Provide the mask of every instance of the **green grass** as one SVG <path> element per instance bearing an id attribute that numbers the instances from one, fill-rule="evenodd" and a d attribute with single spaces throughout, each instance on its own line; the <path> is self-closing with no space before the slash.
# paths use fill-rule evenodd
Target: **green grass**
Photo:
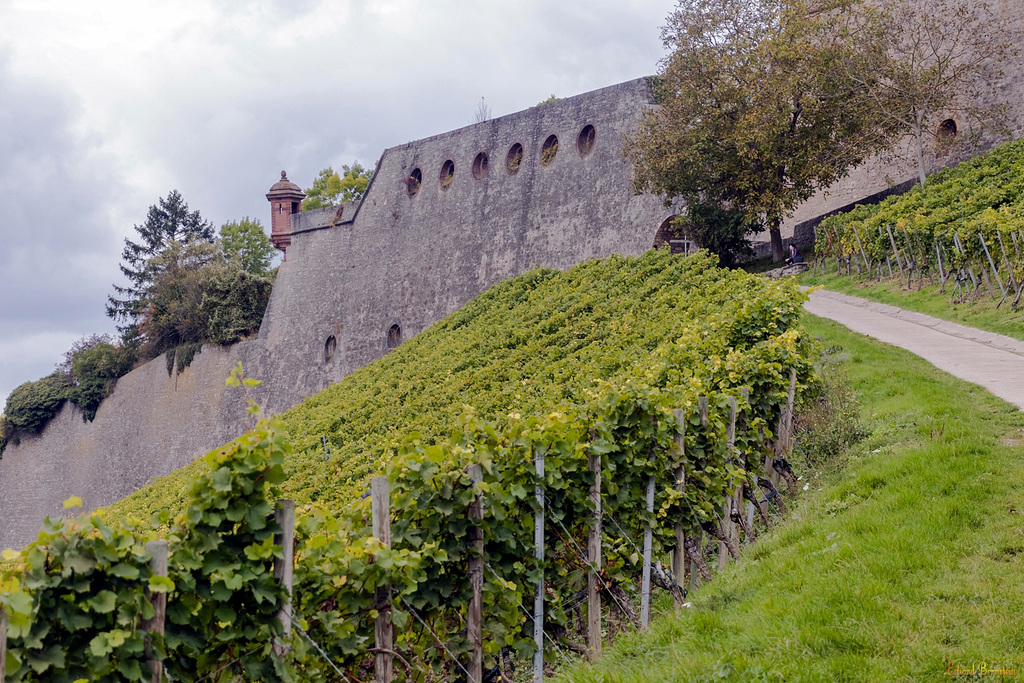
<path id="1" fill-rule="evenodd" d="M 967 668 L 979 662 L 1024 671 L 1024 414 L 982 390 L 946 375 L 912 354 L 858 336 L 831 322 L 808 316 L 806 329 L 850 354 L 847 369 L 871 435 L 852 449 L 846 467 L 836 473 L 804 473 L 812 488 L 802 495 L 790 518 L 708 585 L 691 596 L 692 607 L 659 615 L 649 633 L 623 634 L 595 665 L 563 669 L 558 679 L 575 683 L 661 681 L 896 681 L 947 680 L 949 663 Z"/>
<path id="2" fill-rule="evenodd" d="M 994 300 L 986 294 L 977 301 L 961 303 L 954 303 L 948 294 L 953 285 L 947 285 L 947 294 L 939 293 L 939 285 L 927 285 L 920 290 L 916 290 L 916 278 L 913 289 L 907 289 L 903 284 L 885 279 L 880 283 L 876 281 L 861 281 L 852 277 L 836 276 L 833 269 L 827 274 L 814 276 L 807 272 L 796 279 L 801 285 L 808 286 L 820 285 L 826 289 L 856 296 L 926 314 L 938 318 L 1001 334 L 1024 341 L 1024 308 L 1017 311 L 1010 311 L 1011 298 L 997 309 L 998 300 Z"/>

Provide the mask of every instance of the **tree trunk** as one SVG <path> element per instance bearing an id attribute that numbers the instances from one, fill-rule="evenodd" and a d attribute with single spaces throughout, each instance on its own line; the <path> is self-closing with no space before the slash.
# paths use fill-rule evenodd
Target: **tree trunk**
<path id="1" fill-rule="evenodd" d="M 921 186 L 925 185 L 926 177 L 923 149 L 923 139 L 922 122 L 923 116 L 920 112 L 915 115 L 914 129 L 913 132 L 915 140 L 916 159 L 918 168 L 919 180 Z"/>
<path id="2" fill-rule="evenodd" d="M 708 523 L 702 526 L 704 531 L 711 537 L 725 545 L 728 553 L 733 559 L 739 559 L 739 549 L 735 539 L 731 538 L 718 524 L 712 523 Z M 724 519 L 722 526 L 725 525 Z"/>
<path id="3" fill-rule="evenodd" d="M 711 581 L 712 575 L 703 557 L 699 543 L 694 537 L 687 537 L 684 543 L 684 547 L 691 560 L 691 571 L 697 571 L 705 583 Z"/>
<path id="4" fill-rule="evenodd" d="M 756 492 L 746 485 L 745 484 L 743 491 L 744 498 L 745 498 L 753 504 L 758 513 L 761 520 L 767 528 L 771 529 L 773 525 L 767 515 L 767 511 L 761 502 L 756 499 Z"/>
<path id="5" fill-rule="evenodd" d="M 610 594 L 614 597 L 613 604 L 636 628 L 640 628 L 640 620 L 636 610 L 629 597 L 620 586 L 616 584 L 612 584 L 607 589 Z"/>
<path id="6" fill-rule="evenodd" d="M 783 248 L 781 233 L 781 219 L 774 219 L 770 225 L 769 231 L 770 235 L 772 258 L 773 262 L 781 262 L 785 259 Z"/>

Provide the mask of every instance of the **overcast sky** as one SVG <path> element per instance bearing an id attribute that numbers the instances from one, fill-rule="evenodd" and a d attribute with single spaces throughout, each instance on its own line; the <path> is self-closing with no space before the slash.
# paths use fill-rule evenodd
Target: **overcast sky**
<path id="1" fill-rule="evenodd" d="M 264 0 L 188 0 L 162 1 L 0 0 L 0 406 L 12 388 L 49 373 L 73 341 L 89 333 L 114 331 L 103 306 L 116 280 L 122 243 L 144 219 L 147 208 L 174 188 L 216 226 L 246 216 L 258 217 L 269 230 L 267 192 L 284 168 L 295 183 L 308 188 L 319 169 L 356 161 L 372 166 L 385 148 L 466 125 L 483 96 L 495 117 L 526 108 L 551 95 L 568 96 L 655 72 L 662 54 L 659 29 L 674 4 L 671 0 Z"/>

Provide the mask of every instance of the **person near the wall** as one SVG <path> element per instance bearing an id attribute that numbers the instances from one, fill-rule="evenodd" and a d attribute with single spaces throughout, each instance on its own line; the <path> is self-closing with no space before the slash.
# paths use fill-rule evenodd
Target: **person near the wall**
<path id="1" fill-rule="evenodd" d="M 799 252 L 794 244 L 789 245 L 790 252 L 790 256 L 783 262 L 787 265 L 791 265 L 805 262 L 804 261 L 802 256 Z"/>

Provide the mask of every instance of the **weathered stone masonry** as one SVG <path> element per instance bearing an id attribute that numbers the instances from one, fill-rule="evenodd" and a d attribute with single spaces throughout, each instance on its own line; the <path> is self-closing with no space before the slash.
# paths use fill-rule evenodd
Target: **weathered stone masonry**
<path id="1" fill-rule="evenodd" d="M 169 377 L 162 357 L 121 378 L 113 395 L 102 404 L 93 423 L 83 423 L 77 408 L 67 403 L 41 436 L 28 436 L 8 448 L 0 462 L 0 547 L 20 545 L 34 537 L 44 514 L 61 514 L 61 502 L 72 495 L 81 496 L 87 509 L 106 505 L 237 435 L 244 414 L 242 398 L 225 389 L 224 379 L 238 360 L 250 375 L 265 380 L 253 396 L 272 412 L 280 412 L 388 351 L 388 344 L 413 336 L 495 283 L 536 266 L 565 268 L 584 260 L 613 253 L 638 254 L 652 247 L 656 230 L 671 213 L 657 197 L 633 195 L 628 166 L 622 156 L 623 135 L 652 100 L 649 84 L 642 78 L 386 150 L 361 204 L 310 212 L 292 215 L 290 240 L 258 338 L 223 349 L 208 344 L 181 375 Z M 505 163 L 514 145 L 522 146 L 522 157 L 514 174 Z M 552 135 L 559 141 L 553 157 L 543 164 L 542 147 Z M 407 179 L 418 168 L 423 182 L 412 195 Z M 441 169 L 450 161 L 454 167 L 450 182 L 442 187 Z M 292 191 L 281 180 L 268 198 Z"/>

